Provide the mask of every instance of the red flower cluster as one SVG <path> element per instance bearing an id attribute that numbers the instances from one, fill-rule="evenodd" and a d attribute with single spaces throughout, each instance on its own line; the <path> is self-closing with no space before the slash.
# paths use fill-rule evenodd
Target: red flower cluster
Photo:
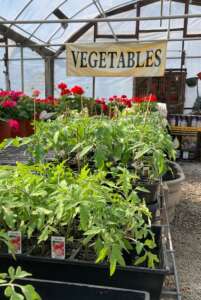
<path id="1" fill-rule="evenodd" d="M 5 101 L 1 104 L 3 108 L 12 108 L 16 106 L 17 104 L 15 101 L 7 100 Z"/>
<path id="2" fill-rule="evenodd" d="M 12 129 L 16 132 L 18 132 L 20 127 L 20 125 L 18 121 L 14 119 L 10 119 L 6 121 L 8 122 L 7 123 L 11 129 Z"/>
<path id="3" fill-rule="evenodd" d="M 70 89 L 68 89 L 68 87 L 66 83 L 62 82 L 59 85 L 58 83 L 58 87 L 61 91 L 60 94 L 61 96 L 75 94 L 73 95 L 78 95 L 82 96 L 80 95 L 84 94 L 85 91 L 84 90 L 81 86 L 76 85 Z"/>
<path id="4" fill-rule="evenodd" d="M 152 94 L 150 94 L 150 95 L 142 97 L 134 97 L 132 98 L 132 102 L 136 103 L 151 102 L 157 102 L 157 98 L 156 95 Z"/>
<path id="5" fill-rule="evenodd" d="M 36 103 L 42 103 L 50 105 L 57 105 L 58 103 L 58 99 L 55 98 L 51 96 L 46 97 L 48 98 L 42 98 L 44 99 L 39 98 L 35 99 Z"/>
<path id="6" fill-rule="evenodd" d="M 33 90 L 32 95 L 34 97 L 38 97 L 40 95 L 40 91 L 38 90 Z"/>
<path id="7" fill-rule="evenodd" d="M 2 90 L 1 92 L 0 90 L 0 98 L 3 97 L 1 98 L 7 97 L 11 99 L 11 100 L 16 102 L 17 101 L 18 101 L 20 97 L 25 96 L 25 94 L 23 92 L 19 91 L 6 91 Z"/>
<path id="8" fill-rule="evenodd" d="M 129 107 L 129 109 L 132 105 L 132 99 L 129 98 L 125 95 L 118 96 L 114 95 L 114 96 L 109 97 L 109 102 L 117 103 L 117 104 L 122 106 Z"/>
<path id="9" fill-rule="evenodd" d="M 201 80 L 201 73 L 200 71 L 197 75 L 200 80 Z"/>
<path id="10" fill-rule="evenodd" d="M 80 95 L 84 94 L 85 91 L 84 90 L 81 86 L 75 85 L 72 89 L 71 87 L 71 91 L 73 94 Z"/>
<path id="11" fill-rule="evenodd" d="M 103 112 L 108 110 L 108 107 L 105 101 L 107 100 L 104 98 L 98 98 L 94 101 L 98 104 L 100 104 L 101 109 Z"/>
<path id="12" fill-rule="evenodd" d="M 58 88 L 61 90 L 60 93 L 61 96 L 68 95 L 72 94 L 71 93 L 71 91 L 67 88 L 67 84 L 64 83 L 64 82 L 60 82 L 62 83 L 58 84 Z"/>

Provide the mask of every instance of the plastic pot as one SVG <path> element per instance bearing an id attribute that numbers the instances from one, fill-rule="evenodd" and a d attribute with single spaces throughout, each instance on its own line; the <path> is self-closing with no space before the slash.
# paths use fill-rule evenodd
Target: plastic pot
<path id="1" fill-rule="evenodd" d="M 152 183 L 148 181 L 144 180 L 143 182 L 143 180 L 135 184 L 134 187 L 139 186 L 141 186 L 148 190 L 150 192 L 137 191 L 139 198 L 144 199 L 147 205 L 148 204 L 152 204 L 156 203 L 159 187 L 159 183 L 160 182 L 156 181 Z"/>

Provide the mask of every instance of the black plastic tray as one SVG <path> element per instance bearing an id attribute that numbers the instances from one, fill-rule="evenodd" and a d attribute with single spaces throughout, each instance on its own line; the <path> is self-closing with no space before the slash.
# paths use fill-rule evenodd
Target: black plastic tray
<path id="1" fill-rule="evenodd" d="M 26 284 L 32 284 L 43 300 L 150 300 L 149 294 L 145 292 L 126 289 L 113 288 L 109 287 L 103 287 L 83 284 L 64 282 L 59 282 L 43 280 L 31 279 L 20 281 L 17 283 Z M 3 290 L 0 293 L 0 299 L 3 300 L 9 299 L 3 296 Z"/>
<path id="2" fill-rule="evenodd" d="M 108 264 L 99 264 L 78 260 L 62 260 L 47 258 L 22 255 L 17 255 L 17 261 L 13 260 L 12 256 L 8 254 L 4 254 L 0 255 L 0 259 L 1 271 L 6 272 L 10 265 L 15 267 L 20 266 L 28 272 L 32 273 L 34 278 L 55 281 L 67 282 L 103 286 L 109 286 L 111 287 L 128 289 L 145 291 L 150 293 L 150 300 L 159 300 L 165 276 L 169 271 L 165 266 L 163 259 L 163 248 L 161 243 L 160 251 L 161 263 L 160 268 L 152 269 L 144 267 L 129 266 L 123 267 L 118 267 L 113 276 L 109 276 Z M 161 230 L 159 226 L 158 230 L 159 238 L 161 234 Z"/>

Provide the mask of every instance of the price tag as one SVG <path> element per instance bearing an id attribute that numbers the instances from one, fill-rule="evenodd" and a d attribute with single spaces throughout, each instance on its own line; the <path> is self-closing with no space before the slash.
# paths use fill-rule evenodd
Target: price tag
<path id="1" fill-rule="evenodd" d="M 12 243 L 13 249 L 15 254 L 21 254 L 22 252 L 22 243 L 21 232 L 19 231 L 9 231 L 7 232 L 10 240 L 11 245 Z M 11 253 L 10 249 L 9 252 L 10 253 Z"/>
<path id="2" fill-rule="evenodd" d="M 52 236 L 51 239 L 51 256 L 52 258 L 61 259 L 65 259 L 65 238 L 60 236 Z"/>

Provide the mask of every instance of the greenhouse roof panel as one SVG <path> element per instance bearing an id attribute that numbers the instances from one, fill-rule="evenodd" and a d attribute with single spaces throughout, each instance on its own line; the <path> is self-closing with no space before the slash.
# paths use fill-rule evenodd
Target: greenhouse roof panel
<path id="1" fill-rule="evenodd" d="M 131 1 L 119 0 L 56 0 L 52 1 L 46 0 L 9 0 L 0 0 L 1 11 L 0 14 L 0 18 L 10 20 L 50 20 L 59 18 L 53 13 L 58 8 L 67 18 L 74 19 L 78 18 L 87 19 L 96 17 L 100 15 L 104 16 L 105 12 L 119 6 L 129 3 L 135 4 L 136 0 Z M 68 24 L 65 29 L 60 23 L 56 23 L 52 24 L 30 24 L 10 25 L 6 25 L 9 27 L 23 35 L 30 40 L 36 41 L 39 43 L 64 43 L 68 38 L 85 25 L 84 23 Z"/>

